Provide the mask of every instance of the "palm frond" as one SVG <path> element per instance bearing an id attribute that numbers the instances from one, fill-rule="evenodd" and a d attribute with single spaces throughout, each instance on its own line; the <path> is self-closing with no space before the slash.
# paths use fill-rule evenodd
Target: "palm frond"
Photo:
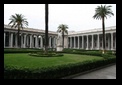
<path id="1" fill-rule="evenodd" d="M 68 36 L 68 30 L 65 30 L 65 32 Z"/>
<path id="2" fill-rule="evenodd" d="M 111 15 L 114 15 L 111 10 L 110 7 L 113 7 L 111 5 L 109 6 L 103 5 L 105 6 L 100 5 L 102 6 L 97 6 L 97 8 L 95 10 L 95 15 L 92 17 L 95 19 L 102 19 L 102 17 L 105 17 L 107 20 L 107 16 L 111 17 Z"/>
<path id="3" fill-rule="evenodd" d="M 11 15 L 10 19 L 8 19 L 12 21 L 9 22 L 9 26 L 11 24 L 13 25 L 10 27 L 15 27 L 15 28 L 19 26 L 20 28 L 21 26 L 22 30 L 25 25 L 27 28 L 28 24 L 27 19 L 23 17 L 25 16 L 21 14 L 14 14 L 16 15 Z"/>
<path id="4" fill-rule="evenodd" d="M 58 27 L 58 28 L 57 32 L 62 33 L 63 36 L 64 33 L 68 34 L 68 29 L 67 31 L 68 27 L 68 26 L 64 24 L 60 24 Z"/>

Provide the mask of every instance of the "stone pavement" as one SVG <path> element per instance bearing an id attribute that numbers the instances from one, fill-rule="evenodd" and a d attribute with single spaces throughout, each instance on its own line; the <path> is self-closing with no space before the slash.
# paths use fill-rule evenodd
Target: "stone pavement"
<path id="1" fill-rule="evenodd" d="M 111 65 L 113 66 L 109 66 L 95 71 L 84 74 L 80 75 L 77 76 L 72 78 L 73 79 L 116 79 L 116 65 Z"/>

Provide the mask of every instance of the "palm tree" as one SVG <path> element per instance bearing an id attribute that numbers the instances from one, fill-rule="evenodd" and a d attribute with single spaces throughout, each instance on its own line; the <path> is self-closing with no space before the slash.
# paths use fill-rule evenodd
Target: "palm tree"
<path id="1" fill-rule="evenodd" d="M 64 47 L 64 35 L 65 33 L 68 34 L 68 29 L 67 31 L 68 27 L 68 26 L 64 24 L 60 24 L 62 25 L 59 25 L 57 32 L 62 33 L 63 41 L 62 39 L 63 49 Z"/>
<path id="2" fill-rule="evenodd" d="M 18 47 L 22 47 L 20 45 L 20 37 L 19 36 L 21 27 L 23 29 L 24 24 L 27 28 L 28 24 L 28 22 L 26 20 L 28 19 L 24 18 L 25 17 L 21 14 L 14 14 L 16 15 L 11 15 L 10 19 L 8 20 L 11 20 L 8 25 L 12 24 L 11 27 L 11 28 L 15 27 L 13 28 L 18 28 L 18 34 L 17 32 L 18 36 L 17 34 L 18 40 L 17 38 L 18 42 Z"/>
<path id="3" fill-rule="evenodd" d="M 48 4 L 45 4 L 45 54 L 49 53 L 48 52 Z"/>
<path id="4" fill-rule="evenodd" d="M 105 6 L 100 5 L 102 6 L 98 6 L 95 10 L 95 15 L 92 17 L 98 19 L 102 19 L 102 23 L 103 35 L 103 52 L 102 52 L 104 55 L 105 45 L 105 23 L 104 25 L 105 17 L 107 20 L 107 16 L 111 17 L 111 15 L 114 15 L 111 10 L 111 9 L 109 8 L 113 6 L 109 6 L 103 5 Z"/>

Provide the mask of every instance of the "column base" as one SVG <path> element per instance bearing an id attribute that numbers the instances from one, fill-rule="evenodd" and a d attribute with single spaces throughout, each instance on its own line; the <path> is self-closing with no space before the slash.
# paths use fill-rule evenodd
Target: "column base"
<path id="1" fill-rule="evenodd" d="M 97 50 L 101 49 L 99 48 L 95 49 Z"/>
<path id="2" fill-rule="evenodd" d="M 110 50 L 115 50 L 113 48 Z"/>

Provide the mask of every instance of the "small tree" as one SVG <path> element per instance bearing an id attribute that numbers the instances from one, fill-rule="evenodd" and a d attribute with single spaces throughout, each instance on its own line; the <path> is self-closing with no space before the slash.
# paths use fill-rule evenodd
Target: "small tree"
<path id="1" fill-rule="evenodd" d="M 25 17 L 21 14 L 14 14 L 16 15 L 11 15 L 10 19 L 8 20 L 11 20 L 9 24 L 8 25 L 12 24 L 11 28 L 16 27 L 14 28 L 18 28 L 18 34 L 17 32 L 18 36 L 18 40 L 17 38 L 18 42 L 18 47 L 22 47 L 20 45 L 20 37 L 19 36 L 21 27 L 23 29 L 24 24 L 27 28 L 28 24 L 28 22 L 26 20 L 28 19 L 24 18 Z"/>
<path id="2" fill-rule="evenodd" d="M 107 20 L 107 16 L 109 16 L 114 15 L 111 10 L 111 9 L 109 8 L 113 6 L 105 6 L 107 5 L 104 6 L 100 5 L 102 6 L 98 6 L 95 10 L 95 15 L 92 17 L 98 19 L 102 19 L 102 23 L 103 35 L 103 52 L 102 52 L 104 55 L 105 45 L 105 26 L 104 21 L 105 23 L 105 17 Z"/>

